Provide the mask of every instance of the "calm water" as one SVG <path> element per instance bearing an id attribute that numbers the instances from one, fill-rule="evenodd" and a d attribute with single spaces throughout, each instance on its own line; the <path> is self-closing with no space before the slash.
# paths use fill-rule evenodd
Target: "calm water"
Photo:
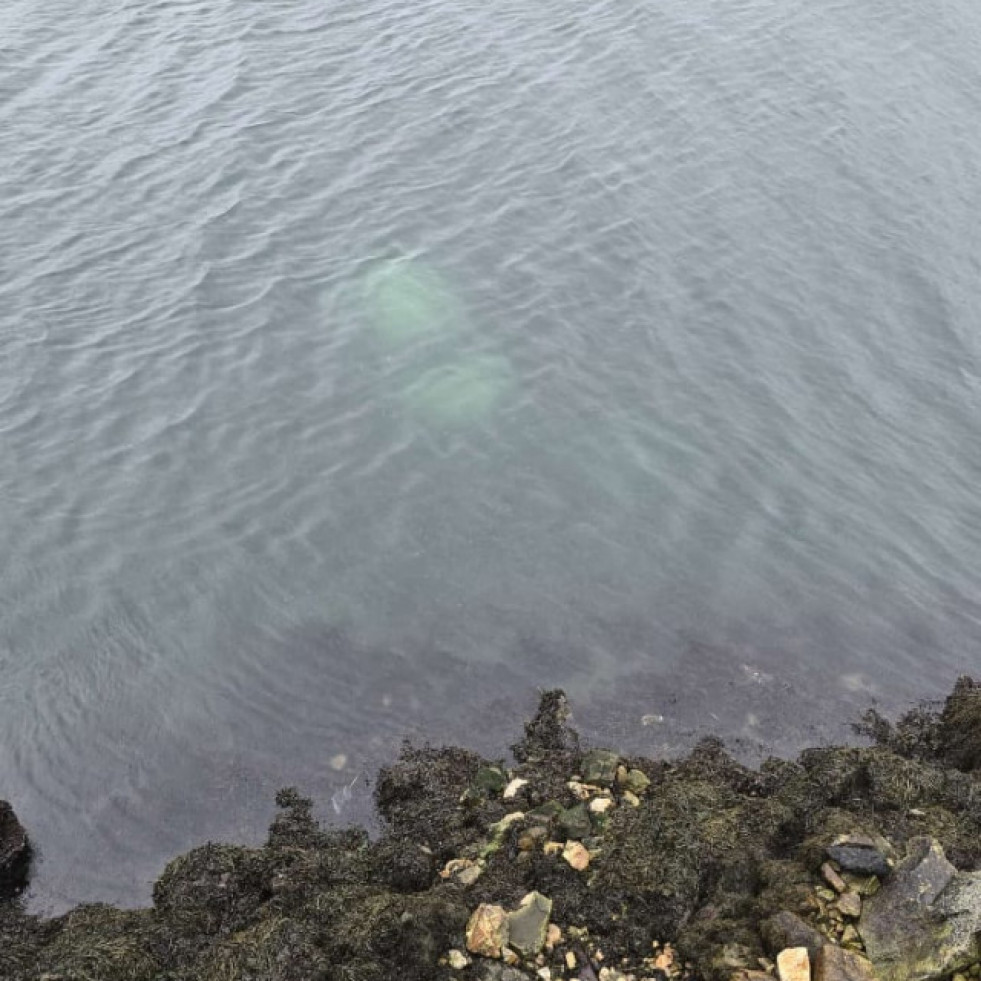
<path id="1" fill-rule="evenodd" d="M 585 731 L 623 745 L 665 750 L 711 728 L 751 751 L 840 736 L 859 707 L 934 695 L 981 660 L 981 14 L 976 0 L 415 0 L 5 0 L 0 15 L 0 795 L 12 800 L 41 847 L 34 902 L 52 910 L 82 898 L 142 902 L 165 858 L 212 835 L 252 840 L 264 828 L 274 787 L 297 780 L 343 821 L 367 811 L 366 774 L 410 731 L 502 752 L 540 683 L 567 686 Z"/>

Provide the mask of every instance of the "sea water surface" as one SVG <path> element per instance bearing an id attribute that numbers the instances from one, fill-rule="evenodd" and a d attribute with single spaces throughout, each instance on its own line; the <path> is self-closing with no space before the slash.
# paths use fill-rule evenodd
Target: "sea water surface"
<path id="1" fill-rule="evenodd" d="M 586 734 L 625 747 L 666 752 L 709 730 L 751 754 L 848 736 L 847 722 L 872 701 L 891 709 L 938 693 L 981 662 L 981 9 L 970 0 L 6 0 L 0 7 L 0 797 L 11 800 L 38 844 L 33 904 L 54 911 L 80 899 L 143 903 L 166 858 L 208 838 L 258 839 L 279 785 L 295 782 L 315 796 L 326 819 L 357 820 L 370 811 L 370 774 L 408 732 L 503 753 L 541 684 L 566 686 Z"/>

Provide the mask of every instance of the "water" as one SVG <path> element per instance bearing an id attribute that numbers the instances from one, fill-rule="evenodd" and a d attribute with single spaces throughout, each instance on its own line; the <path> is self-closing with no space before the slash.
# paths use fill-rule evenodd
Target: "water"
<path id="1" fill-rule="evenodd" d="M 716 730 L 748 753 L 846 735 L 845 723 L 872 700 L 887 708 L 941 692 L 959 672 L 978 668 L 981 633 L 981 332 L 981 9 L 969 0 L 503 1 L 279 0 L 6 0 L 0 19 L 0 791 L 14 803 L 41 848 L 32 901 L 46 910 L 84 899 L 142 902 L 166 858 L 210 836 L 256 840 L 278 785 L 298 781 L 332 818 L 357 819 L 369 810 L 368 775 L 408 731 L 502 752 L 540 683 L 566 685 L 587 734 L 655 752 Z"/>

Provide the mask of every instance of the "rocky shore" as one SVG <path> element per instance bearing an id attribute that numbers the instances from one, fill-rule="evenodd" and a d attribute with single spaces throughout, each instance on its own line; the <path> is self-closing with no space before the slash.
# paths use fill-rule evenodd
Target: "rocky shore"
<path id="1" fill-rule="evenodd" d="M 155 886 L 153 907 L 136 911 L 89 904 L 52 920 L 27 915 L 16 898 L 28 879 L 29 842 L 10 807 L 0 802 L 0 975 L 4 981 L 469 981 L 669 981 L 872 981 L 965 981 L 981 974 L 981 685 L 963 677 L 941 709 L 914 711 L 894 725 L 871 712 L 858 727 L 873 745 L 810 749 L 794 761 L 769 759 L 756 771 L 736 763 L 717 740 L 705 739 L 682 761 L 629 758 L 579 745 L 561 691 L 546 692 L 507 765 L 458 748 L 409 748 L 377 777 L 376 800 L 386 831 L 374 841 L 361 829 L 323 830 L 313 818 L 311 802 L 290 789 L 278 794 L 279 813 L 262 848 L 208 844 L 170 862 Z"/>

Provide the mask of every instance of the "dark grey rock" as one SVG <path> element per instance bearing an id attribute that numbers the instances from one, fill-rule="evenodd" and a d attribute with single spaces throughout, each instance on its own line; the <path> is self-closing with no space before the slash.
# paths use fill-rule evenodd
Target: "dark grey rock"
<path id="1" fill-rule="evenodd" d="M 30 859 L 30 844 L 26 831 L 17 818 L 10 804 L 0 799 L 0 896 L 8 896 L 19 892 L 26 886 Z"/>
<path id="2" fill-rule="evenodd" d="M 855 952 L 849 951 L 830 943 L 826 943 L 817 954 L 813 971 L 813 981 L 877 981 L 875 971 L 868 960 Z"/>
<path id="3" fill-rule="evenodd" d="M 529 956 L 537 955 L 545 944 L 552 905 L 551 899 L 537 892 L 532 892 L 525 897 L 519 909 L 508 914 L 508 944 L 519 952 Z"/>
<path id="4" fill-rule="evenodd" d="M 473 789 L 479 792 L 494 794 L 501 793 L 507 784 L 507 777 L 502 768 L 497 766 L 483 766 L 478 770 L 473 782 Z"/>
<path id="5" fill-rule="evenodd" d="M 889 875 L 892 870 L 885 849 L 876 840 L 863 835 L 851 835 L 836 839 L 826 850 L 827 856 L 839 865 L 842 870 L 856 874 L 883 877 Z"/>

